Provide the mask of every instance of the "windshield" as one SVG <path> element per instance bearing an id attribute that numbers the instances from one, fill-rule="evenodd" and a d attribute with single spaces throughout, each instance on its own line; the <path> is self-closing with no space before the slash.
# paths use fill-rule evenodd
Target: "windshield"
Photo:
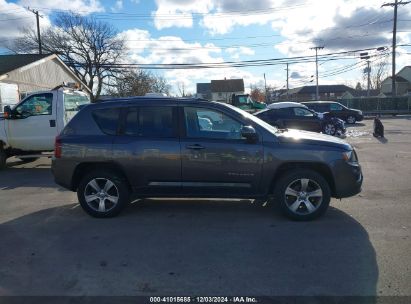
<path id="1" fill-rule="evenodd" d="M 91 102 L 90 101 L 88 96 L 84 94 L 73 92 L 64 92 L 64 106 L 66 113 L 67 111 L 71 111 L 78 112 L 82 106 L 87 104 Z"/>
<path id="2" fill-rule="evenodd" d="M 278 128 L 275 127 L 269 124 L 255 116 L 249 113 L 234 106 L 227 104 L 225 104 L 225 106 L 229 107 L 239 113 L 246 118 L 250 119 L 251 120 L 269 131 L 274 133 L 278 132 Z"/>

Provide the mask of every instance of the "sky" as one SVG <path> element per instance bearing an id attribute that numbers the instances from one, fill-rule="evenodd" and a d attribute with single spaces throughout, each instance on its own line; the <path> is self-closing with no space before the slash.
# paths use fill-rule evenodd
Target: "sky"
<path id="1" fill-rule="evenodd" d="M 52 26 L 55 13 L 62 10 L 72 11 L 111 23 L 126 41 L 128 56 L 126 62 L 140 64 L 186 64 L 236 62 L 285 58 L 280 64 L 244 67 L 180 70 L 156 70 L 152 72 L 166 78 L 171 85 L 173 93 L 177 94 L 183 83 L 186 92 L 195 93 L 197 83 L 219 79 L 244 78 L 247 91 L 252 86 L 264 87 L 264 73 L 267 85 L 282 90 L 286 85 L 286 61 L 290 58 L 289 72 L 289 88 L 315 84 L 315 62 L 297 62 L 291 58 L 315 55 L 314 46 L 325 46 L 317 53 L 321 55 L 348 52 L 334 57 L 319 59 L 319 84 L 343 84 L 354 86 L 363 79 L 363 72 L 366 62 L 360 58 L 360 50 L 368 49 L 372 68 L 382 61 L 387 60 L 387 72 L 391 70 L 390 46 L 392 42 L 393 12 L 392 7 L 381 7 L 385 0 L 330 0 L 326 1 L 310 0 L 105 0 L 0 0 L 0 54 L 9 53 L 7 46 L 21 34 L 21 29 L 27 27 L 35 28 L 35 15 L 25 8 L 39 9 L 41 28 Z M 405 65 L 410 65 L 411 41 L 411 4 L 398 7 L 398 25 L 397 72 Z M 378 47 L 387 47 L 382 51 Z"/>

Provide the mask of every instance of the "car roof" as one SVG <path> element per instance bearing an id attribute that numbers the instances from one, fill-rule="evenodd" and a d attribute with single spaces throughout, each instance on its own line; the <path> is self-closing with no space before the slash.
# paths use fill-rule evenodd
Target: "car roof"
<path id="1" fill-rule="evenodd" d="M 99 100 L 94 104 L 115 105 L 125 105 L 134 104 L 138 105 L 139 104 L 144 105 L 156 102 L 164 104 L 195 103 L 215 103 L 204 99 L 186 98 L 171 97 L 153 96 L 137 96 L 133 97 L 117 97 Z"/>
<path id="2" fill-rule="evenodd" d="M 337 103 L 339 102 L 331 101 L 310 101 L 306 102 L 301 102 L 304 104 L 326 104 L 333 103 Z"/>
<path id="3" fill-rule="evenodd" d="M 278 109 L 294 107 L 301 107 L 306 108 L 306 106 L 300 103 L 294 102 L 280 102 L 278 103 L 274 103 L 267 106 L 268 109 Z"/>

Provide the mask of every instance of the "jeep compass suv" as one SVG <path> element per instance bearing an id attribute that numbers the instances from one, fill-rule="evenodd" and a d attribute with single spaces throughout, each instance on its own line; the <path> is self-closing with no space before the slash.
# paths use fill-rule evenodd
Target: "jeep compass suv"
<path id="1" fill-rule="evenodd" d="M 58 184 L 77 193 L 80 204 L 87 213 L 96 217 L 111 217 L 116 215 L 127 205 L 132 193 L 134 198 L 161 197 L 241 198 L 273 201 L 279 204 L 285 215 L 296 220 L 311 220 L 326 212 L 331 197 L 342 198 L 352 196 L 360 192 L 363 178 L 356 153 L 350 145 L 339 139 L 315 133 L 295 130 L 279 130 L 254 116 L 230 105 L 191 99 L 137 97 L 126 99 L 116 99 L 86 106 L 75 116 L 56 139 L 52 170 Z"/>

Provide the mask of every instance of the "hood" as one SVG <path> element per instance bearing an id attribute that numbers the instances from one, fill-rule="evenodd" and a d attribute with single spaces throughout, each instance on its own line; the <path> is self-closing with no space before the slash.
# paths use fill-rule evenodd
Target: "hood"
<path id="1" fill-rule="evenodd" d="M 352 150 L 352 147 L 348 143 L 343 140 L 336 137 L 318 133 L 299 130 L 293 129 L 288 130 L 275 133 L 280 143 L 288 143 L 303 144 L 325 146 L 339 148 L 345 150 Z"/>

